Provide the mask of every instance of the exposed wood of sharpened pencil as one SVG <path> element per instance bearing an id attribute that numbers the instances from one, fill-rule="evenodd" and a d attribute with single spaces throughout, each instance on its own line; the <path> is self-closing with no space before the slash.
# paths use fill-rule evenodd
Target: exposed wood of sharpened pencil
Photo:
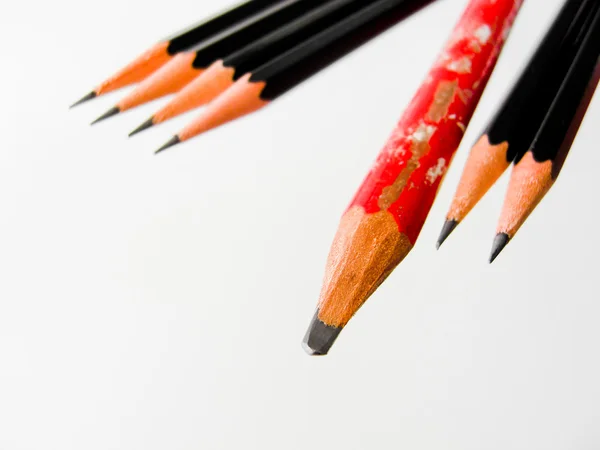
<path id="1" fill-rule="evenodd" d="M 315 35 L 337 24 L 345 18 L 361 9 L 365 8 L 370 3 L 363 0 L 334 0 L 309 12 L 296 20 L 251 44 L 215 62 L 203 73 L 182 89 L 173 99 L 133 132 L 133 134 L 155 125 L 166 121 L 183 113 L 208 103 L 229 88 L 242 76 L 274 59 Z"/>
<path id="2" fill-rule="evenodd" d="M 193 25 L 159 42 L 143 53 L 126 66 L 97 86 L 89 93 L 71 106 L 75 106 L 101 95 L 140 81 L 145 78 L 167 62 L 176 54 L 220 33 L 232 26 L 246 19 L 281 0 L 254 0 L 244 2 L 199 23 Z"/>
<path id="3" fill-rule="evenodd" d="M 596 2 L 595 10 L 589 15 L 593 22 L 584 28 L 587 32 L 584 40 L 565 79 L 531 145 L 529 150 L 518 156 L 512 172 L 506 197 L 497 229 L 497 234 L 493 245 L 490 262 L 494 260 L 505 247 L 552 186 L 558 177 L 592 97 L 600 76 L 598 61 L 600 54 L 600 2 Z"/>
<path id="4" fill-rule="evenodd" d="M 310 10 L 331 0 L 284 0 L 250 19 L 209 41 L 204 42 L 189 50 L 178 54 L 169 62 L 143 81 L 130 93 L 118 102 L 112 109 L 118 112 L 123 112 L 145 103 L 180 90 L 205 70 L 214 62 L 230 53 L 232 49 L 239 48 L 262 37 L 268 33 L 285 25 Z"/>
<path id="5" fill-rule="evenodd" d="M 316 314 L 303 341 L 304 349 L 311 354 L 326 354 L 339 332 L 377 288 L 410 251 L 415 243 L 433 202 L 444 174 L 460 142 L 493 68 L 515 17 L 521 5 L 521 0 L 471 0 L 451 35 L 449 40 L 384 147 L 342 218 L 328 258 L 324 280 Z"/>
<path id="6" fill-rule="evenodd" d="M 592 4 L 598 0 L 568 0 L 560 11 L 510 92 L 481 137 L 471 150 L 458 186 L 437 243 L 438 248 L 506 170 L 518 152 L 527 149 L 544 117 L 571 64 L 574 55 L 583 38 L 582 27 L 590 12 Z"/>
<path id="7" fill-rule="evenodd" d="M 363 9 L 302 43 L 266 64 L 244 75 L 226 91 L 218 97 L 194 120 L 169 142 L 172 146 L 264 107 L 270 102 L 372 38 L 378 35 L 404 18 L 432 2 L 432 0 L 376 0 Z"/>

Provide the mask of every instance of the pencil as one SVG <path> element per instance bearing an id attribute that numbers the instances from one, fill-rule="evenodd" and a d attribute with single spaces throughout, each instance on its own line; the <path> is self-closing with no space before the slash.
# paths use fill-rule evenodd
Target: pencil
<path id="1" fill-rule="evenodd" d="M 303 340 L 304 349 L 311 355 L 323 355 L 327 353 L 343 328 L 362 305 L 412 249 L 428 214 L 443 176 L 461 139 L 484 89 L 521 4 L 522 0 L 471 0 L 451 35 L 449 40 L 387 142 L 342 218 L 328 258 L 323 285 L 316 313 Z"/>
<path id="2" fill-rule="evenodd" d="M 216 61 L 203 73 L 186 86 L 167 104 L 130 134 L 130 136 L 150 127 L 166 121 L 189 110 L 199 107 L 211 101 L 230 87 L 243 75 L 265 64 L 318 33 L 335 25 L 345 18 L 368 5 L 364 0 L 334 0 L 313 10 L 285 26 L 249 45 L 223 58 Z"/>
<path id="3" fill-rule="evenodd" d="M 202 133 L 262 108 L 306 79 L 373 37 L 384 31 L 399 21 L 431 2 L 431 0 L 377 0 L 331 27 L 317 34 L 276 58 L 239 78 L 233 85 L 208 105 L 206 109 L 193 121 L 157 151 L 159 152 Z"/>
<path id="4" fill-rule="evenodd" d="M 571 64 L 573 57 L 583 37 L 581 29 L 595 0 L 567 0 L 503 103 L 471 151 L 468 158 L 437 243 L 438 249 L 448 237 L 505 171 L 518 153 L 526 150 L 531 142 Z"/>
<path id="5" fill-rule="evenodd" d="M 600 70 L 596 71 L 600 54 L 600 2 L 596 1 L 593 10 L 589 16 L 593 21 L 585 27 L 586 35 L 572 65 L 528 151 L 518 156 L 514 166 L 504 204 L 499 221 L 490 259 L 490 263 L 494 261 L 556 181 L 582 121 L 598 81 Z"/>
<path id="6" fill-rule="evenodd" d="M 186 50 L 204 40 L 214 36 L 239 22 L 245 20 L 264 9 L 281 1 L 282 0 L 254 0 L 244 2 L 228 10 L 222 12 L 206 20 L 191 26 L 167 38 L 160 41 L 140 55 L 126 66 L 94 88 L 94 89 L 72 105 L 73 107 L 101 95 L 140 81 L 145 78 L 167 62 L 176 54 Z"/>
<path id="7" fill-rule="evenodd" d="M 182 52 L 141 83 L 130 93 L 121 100 L 113 107 L 93 122 L 95 123 L 150 101 L 178 91 L 209 67 L 215 61 L 225 56 L 233 49 L 237 49 L 260 38 L 264 35 L 285 25 L 310 10 L 331 0 L 282 0 L 273 6 L 254 16 L 236 27 L 231 28 L 214 39 L 202 43 L 187 51 Z"/>

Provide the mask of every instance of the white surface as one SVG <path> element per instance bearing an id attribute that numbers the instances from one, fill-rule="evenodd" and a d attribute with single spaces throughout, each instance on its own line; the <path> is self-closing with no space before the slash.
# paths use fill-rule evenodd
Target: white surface
<path id="1" fill-rule="evenodd" d="M 70 112 L 66 106 L 161 36 L 225 6 L 225 1 L 172 0 L 167 12 L 157 2 L 112 0 L 92 3 L 72 0 L 3 3 L 0 18 L 4 63 L 1 73 L 0 213 L 0 450 L 374 449 L 447 450 L 568 449 L 589 450 L 600 448 L 600 397 L 598 261 L 598 125 L 600 106 L 597 94 L 558 183 L 494 265 L 485 264 L 506 185 L 505 176 L 438 253 L 433 247 L 469 148 L 559 6 L 559 0 L 528 0 L 414 251 L 351 322 L 327 358 L 309 358 L 299 344 L 316 305 L 324 263 L 339 217 L 444 41 L 467 0 L 442 0 L 307 82 L 261 112 L 154 158 L 152 151 L 188 120 L 187 116 L 127 141 L 124 135 L 157 109 L 154 103 L 91 129 L 86 124 L 113 104 L 122 93 L 102 98 Z M 357 80 L 370 85 L 369 91 L 354 88 Z"/>

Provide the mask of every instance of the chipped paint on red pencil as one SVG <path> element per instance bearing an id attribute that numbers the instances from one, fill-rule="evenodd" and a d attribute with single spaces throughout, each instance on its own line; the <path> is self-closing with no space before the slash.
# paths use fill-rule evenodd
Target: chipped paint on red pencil
<path id="1" fill-rule="evenodd" d="M 401 233 L 405 233 L 413 245 L 416 240 L 435 196 L 439 184 L 460 142 L 491 73 L 514 18 L 521 4 L 521 0 L 480 0 L 471 2 L 446 47 L 393 132 L 351 205 L 363 207 L 368 214 L 387 209 L 392 214 Z"/>

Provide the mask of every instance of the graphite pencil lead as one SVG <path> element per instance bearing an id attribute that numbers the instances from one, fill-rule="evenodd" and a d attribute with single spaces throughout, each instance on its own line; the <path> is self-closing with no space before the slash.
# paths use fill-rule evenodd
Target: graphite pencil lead
<path id="1" fill-rule="evenodd" d="M 108 118 L 118 114 L 120 113 L 120 109 L 119 108 L 115 106 L 110 109 L 103 114 L 92 122 L 91 123 L 90 125 L 93 125 Z"/>
<path id="2" fill-rule="evenodd" d="M 445 221 L 445 222 L 438 238 L 437 245 L 436 243 L 436 248 L 439 249 L 440 247 L 449 236 L 452 233 L 459 223 L 457 220 L 449 219 Z"/>
<path id="3" fill-rule="evenodd" d="M 506 246 L 509 243 L 510 239 L 509 235 L 505 233 L 498 233 L 495 238 L 493 243 L 491 255 L 489 261 L 491 265 L 494 261 Z"/>
<path id="4" fill-rule="evenodd" d="M 155 154 L 157 154 L 167 149 L 180 143 L 181 142 L 180 138 L 176 135 L 177 136 L 174 136 L 167 142 L 157 150 L 156 149 Z"/>
<path id="5" fill-rule="evenodd" d="M 154 115 L 147 120 L 131 132 L 130 132 L 128 136 L 131 137 L 138 133 L 147 129 L 153 126 L 154 124 L 153 119 L 154 121 Z"/>
<path id="6" fill-rule="evenodd" d="M 80 99 L 71 105 L 69 108 L 73 108 L 92 99 L 96 97 L 97 95 L 95 91 L 91 91 Z"/>
<path id="7" fill-rule="evenodd" d="M 326 355 L 341 332 L 342 328 L 335 327 L 327 325 L 318 318 L 318 309 L 310 324 L 302 343 L 303 348 L 309 355 L 314 356 Z"/>

